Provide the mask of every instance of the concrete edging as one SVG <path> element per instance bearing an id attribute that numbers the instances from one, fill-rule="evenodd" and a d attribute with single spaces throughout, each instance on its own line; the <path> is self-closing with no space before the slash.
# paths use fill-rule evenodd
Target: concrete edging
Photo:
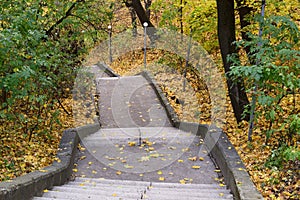
<path id="1" fill-rule="evenodd" d="M 74 167 L 75 153 L 79 142 L 78 131 L 85 132 L 89 135 L 89 132 L 94 131 L 100 125 L 97 124 L 93 125 L 89 125 L 72 129 L 65 130 L 62 136 L 57 154 L 60 161 L 54 161 L 52 165 L 46 167 L 41 170 L 32 172 L 9 181 L 0 182 L 0 200 L 30 200 L 33 196 L 37 196 L 41 195 L 44 189 L 50 189 L 54 186 L 62 185 L 68 181 L 69 181 Z"/>
<path id="2" fill-rule="evenodd" d="M 158 85 L 155 80 L 147 71 L 144 71 L 138 74 L 144 77 L 149 83 L 152 87 L 157 95 L 159 99 L 166 111 L 168 117 L 171 123 L 174 127 L 176 127 L 176 123 L 178 123 L 180 122 L 178 117 L 174 110 L 167 99 L 163 92 Z"/>
<path id="3" fill-rule="evenodd" d="M 97 66 L 107 74 L 111 77 L 120 77 L 120 75 L 116 73 L 109 67 L 104 63 L 102 62 L 100 62 L 95 65 Z"/>
<path id="4" fill-rule="evenodd" d="M 220 129 L 216 127 L 212 128 L 207 125 L 204 125 L 196 123 L 185 122 L 181 122 L 178 117 L 174 110 L 170 105 L 167 99 L 162 91 L 158 86 L 156 82 L 147 71 L 143 71 L 140 75 L 144 76 L 147 81 L 151 84 L 159 98 L 161 102 L 165 108 L 169 118 L 172 123 L 175 127 L 185 131 L 190 132 L 194 134 L 199 135 L 203 138 L 205 138 L 205 142 L 208 149 L 211 149 L 210 154 L 213 158 L 219 158 L 214 160 L 219 167 L 224 178 L 226 184 L 232 192 L 236 200 L 237 199 L 247 200 L 254 199 L 263 199 L 263 197 L 257 189 L 251 179 L 246 169 L 246 168 L 237 152 L 225 133 Z M 212 131 L 208 131 L 210 127 Z"/>

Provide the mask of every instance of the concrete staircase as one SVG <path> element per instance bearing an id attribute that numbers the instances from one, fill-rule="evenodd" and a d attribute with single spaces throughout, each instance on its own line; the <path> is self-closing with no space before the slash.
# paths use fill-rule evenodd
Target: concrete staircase
<path id="1" fill-rule="evenodd" d="M 111 166 L 112 159 L 114 162 L 113 168 L 123 173 L 134 174 L 145 173 L 142 180 L 133 179 L 131 180 L 125 180 L 120 175 L 118 178 L 110 176 L 109 179 L 99 178 L 92 176 L 84 176 L 89 178 L 76 177 L 75 180 L 61 186 L 56 186 L 45 192 L 42 197 L 34 197 L 33 200 L 52 200 L 56 199 L 65 200 L 101 200 L 105 199 L 128 200 L 146 199 L 159 200 L 170 200 L 233 199 L 233 195 L 223 186 L 218 185 L 216 181 L 212 182 L 214 177 L 218 177 L 211 159 L 205 156 L 205 163 L 199 160 L 192 163 L 200 167 L 196 176 L 202 177 L 197 183 L 187 184 L 181 184 L 178 179 L 168 182 L 152 182 L 156 170 L 166 169 L 168 167 L 175 167 L 171 170 L 176 174 L 183 174 L 187 171 L 195 170 L 190 167 L 186 168 L 184 164 L 180 169 L 181 164 L 177 162 L 184 154 L 186 159 L 191 156 L 203 156 L 197 154 L 202 146 L 199 137 L 172 127 L 168 117 L 156 94 L 150 84 L 141 76 L 134 76 L 132 77 L 106 77 L 97 79 L 97 88 L 99 97 L 99 105 L 101 129 L 93 134 L 81 139 L 84 146 L 96 159 L 106 166 Z M 78 163 L 79 171 L 86 170 L 88 167 L 80 167 Z M 185 152 L 188 148 L 196 150 L 194 152 Z M 126 159 L 126 165 L 124 165 L 122 159 Z M 191 144 L 199 144 L 192 148 Z M 103 174 L 99 177 L 105 177 L 107 174 Z M 97 170 L 100 174 L 101 169 Z"/>
<path id="2" fill-rule="evenodd" d="M 43 197 L 34 197 L 33 200 L 104 200 L 108 199 L 125 200 L 136 200 L 140 199 L 163 200 L 196 200 L 207 199 L 211 200 L 218 199 L 233 199 L 233 196 L 225 189 L 216 184 L 189 184 L 148 182 L 135 181 L 115 180 L 99 179 L 85 178 L 76 178 L 75 180 L 62 186 L 55 187 L 50 191 L 44 193 Z"/>

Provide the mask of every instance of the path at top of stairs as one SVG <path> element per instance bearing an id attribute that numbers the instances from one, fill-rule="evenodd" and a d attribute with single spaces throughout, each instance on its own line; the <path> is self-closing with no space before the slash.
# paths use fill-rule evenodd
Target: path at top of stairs
<path id="1" fill-rule="evenodd" d="M 153 88 L 143 76 L 129 76 L 127 77 L 106 77 L 97 79 L 97 89 L 100 97 L 99 100 L 100 122 L 103 128 L 111 128 L 120 127 L 124 128 L 133 127 L 156 127 L 171 126 L 170 122 L 164 108 L 161 104 Z"/>

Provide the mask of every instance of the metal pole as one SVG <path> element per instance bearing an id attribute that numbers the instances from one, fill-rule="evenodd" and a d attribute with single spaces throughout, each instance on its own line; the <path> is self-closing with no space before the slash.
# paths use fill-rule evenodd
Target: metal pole
<path id="1" fill-rule="evenodd" d="M 190 57 L 191 45 L 192 35 L 192 31 L 191 29 L 188 43 L 188 48 L 186 57 L 185 66 L 183 74 L 184 77 L 183 82 L 183 92 L 185 92 L 186 86 L 186 80 L 187 70 L 189 62 Z"/>
<path id="2" fill-rule="evenodd" d="M 248 141 L 252 142 L 252 135 L 254 126 L 255 110 L 257 98 L 256 95 L 258 88 L 258 84 L 255 82 L 252 98 L 251 106 L 250 121 L 248 135 Z M 261 15 L 263 19 L 265 14 L 265 9 L 266 1 L 264 0 L 262 0 Z M 260 39 L 262 36 L 262 25 L 260 25 L 259 34 Z M 261 61 L 257 59 L 256 61 L 256 65 L 258 65 L 260 62 Z M 262 45 L 260 41 L 259 40 L 258 47 L 260 47 Z"/>
<path id="3" fill-rule="evenodd" d="M 147 43 L 147 31 L 148 23 L 146 22 L 143 23 L 144 29 L 144 70 L 146 70 L 146 64 L 147 66 L 146 59 L 146 55 L 147 51 L 146 53 Z"/>
<path id="4" fill-rule="evenodd" d="M 112 35 L 112 26 L 110 25 L 108 26 L 109 40 L 109 62 L 112 63 L 112 43 L 111 45 L 112 41 L 111 39 Z"/>

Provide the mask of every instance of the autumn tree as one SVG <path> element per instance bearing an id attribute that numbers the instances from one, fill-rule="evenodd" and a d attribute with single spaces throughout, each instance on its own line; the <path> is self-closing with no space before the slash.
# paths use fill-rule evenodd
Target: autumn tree
<path id="1" fill-rule="evenodd" d="M 224 69 L 227 74 L 231 71 L 232 62 L 228 61 L 227 57 L 232 54 L 237 53 L 237 49 L 234 43 L 236 40 L 236 27 L 234 9 L 234 0 L 217 0 L 218 24 L 218 36 L 222 57 Z M 249 104 L 249 100 L 248 100 L 244 85 L 243 80 L 239 80 L 234 82 L 230 76 L 227 76 L 227 85 L 230 98 L 231 102 L 237 122 L 241 122 L 243 120 L 249 120 L 250 118 L 249 113 L 244 114 L 244 112 Z M 246 27 L 247 23 L 244 17 L 249 13 L 249 9 L 240 8 L 241 24 Z M 243 35 L 245 38 L 246 36 L 244 33 Z"/>
<path id="2" fill-rule="evenodd" d="M 133 9 L 136 14 L 137 15 L 139 20 L 142 25 L 146 22 L 148 23 L 148 25 L 149 29 L 147 29 L 147 33 L 152 43 L 155 42 L 156 36 L 156 31 L 155 26 L 151 23 L 150 18 L 150 8 L 152 1 L 150 0 L 145 0 L 145 10 L 140 0 L 124 0 L 125 5 L 130 9 Z"/>

